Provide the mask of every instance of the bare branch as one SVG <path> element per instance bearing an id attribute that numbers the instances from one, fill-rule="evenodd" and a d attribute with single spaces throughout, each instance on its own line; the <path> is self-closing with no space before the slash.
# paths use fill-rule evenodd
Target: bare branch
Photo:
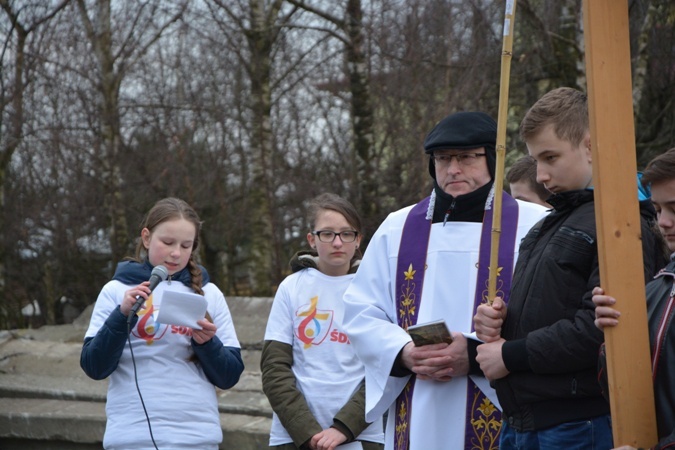
<path id="1" fill-rule="evenodd" d="M 127 67 L 133 66 L 141 57 L 145 55 L 150 47 L 161 37 L 165 30 L 180 19 L 184 13 L 184 12 L 187 7 L 187 2 L 183 2 L 178 12 L 175 13 L 170 19 L 166 21 L 154 35 L 139 49 L 135 50 L 136 55 L 130 62 Z M 124 46 L 124 44 L 120 50 L 120 55 Z M 134 50 L 131 50 L 128 54 L 132 54 Z M 140 10 L 139 13 L 140 16 Z"/>
<path id="2" fill-rule="evenodd" d="M 323 11 L 306 4 L 303 0 L 300 1 L 296 0 L 286 0 L 287 2 L 296 6 L 304 10 L 312 13 L 334 24 L 344 31 L 348 28 L 346 22 L 342 19 L 332 15 L 325 11 Z"/>

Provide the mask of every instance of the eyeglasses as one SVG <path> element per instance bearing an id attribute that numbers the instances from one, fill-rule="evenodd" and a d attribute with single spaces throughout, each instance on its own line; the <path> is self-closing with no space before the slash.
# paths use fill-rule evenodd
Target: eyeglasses
<path id="1" fill-rule="evenodd" d="M 317 236 L 320 241 L 326 243 L 332 243 L 335 239 L 338 235 L 343 243 L 350 243 L 355 241 L 359 233 L 356 231 L 349 230 L 336 233 L 336 232 L 328 230 L 317 230 L 310 233 Z"/>
<path id="2" fill-rule="evenodd" d="M 453 158 L 456 158 L 459 165 L 462 166 L 470 166 L 476 163 L 479 157 L 483 157 L 487 155 L 484 153 L 461 153 L 456 155 L 446 154 L 432 155 L 431 158 L 434 162 L 435 165 L 441 168 L 447 168 L 451 163 Z"/>

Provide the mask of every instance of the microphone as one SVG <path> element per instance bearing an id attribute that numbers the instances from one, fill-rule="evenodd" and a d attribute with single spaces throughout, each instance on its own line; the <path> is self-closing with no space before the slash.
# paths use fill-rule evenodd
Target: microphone
<path id="1" fill-rule="evenodd" d="M 168 277 L 168 271 L 165 266 L 159 265 L 154 267 L 151 273 L 149 288 L 151 293 L 157 285 Z M 143 304 L 145 300 L 141 295 L 136 295 L 136 303 L 132 307 L 128 316 L 129 322 L 135 313 L 136 314 Z"/>

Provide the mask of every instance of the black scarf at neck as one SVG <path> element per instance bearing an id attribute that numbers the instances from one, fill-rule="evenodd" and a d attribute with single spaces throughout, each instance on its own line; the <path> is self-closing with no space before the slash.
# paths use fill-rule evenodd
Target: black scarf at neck
<path id="1" fill-rule="evenodd" d="M 483 221 L 487 199 L 493 184 L 493 180 L 472 192 L 455 197 L 443 191 L 434 180 L 434 188 L 436 195 L 433 218 L 433 223 L 448 221 L 479 222 Z"/>

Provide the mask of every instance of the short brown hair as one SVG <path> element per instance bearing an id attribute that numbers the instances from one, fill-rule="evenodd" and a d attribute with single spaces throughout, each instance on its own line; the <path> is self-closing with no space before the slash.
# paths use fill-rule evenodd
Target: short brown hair
<path id="1" fill-rule="evenodd" d="M 527 112 L 520 125 L 520 138 L 526 142 L 538 134 L 551 123 L 557 137 L 576 145 L 582 141 L 589 129 L 589 119 L 586 93 L 567 87 L 562 87 L 550 91 L 538 100 Z"/>
<path id="2" fill-rule="evenodd" d="M 675 146 L 662 154 L 657 156 L 650 161 L 643 172 L 642 181 L 645 184 L 652 184 L 675 179 Z"/>
<path id="3" fill-rule="evenodd" d="M 543 201 L 545 202 L 552 193 L 546 189 L 544 185 L 536 181 L 536 160 L 527 154 L 513 163 L 505 177 L 508 183 L 514 183 L 522 181 L 527 183 L 535 194 Z"/>

